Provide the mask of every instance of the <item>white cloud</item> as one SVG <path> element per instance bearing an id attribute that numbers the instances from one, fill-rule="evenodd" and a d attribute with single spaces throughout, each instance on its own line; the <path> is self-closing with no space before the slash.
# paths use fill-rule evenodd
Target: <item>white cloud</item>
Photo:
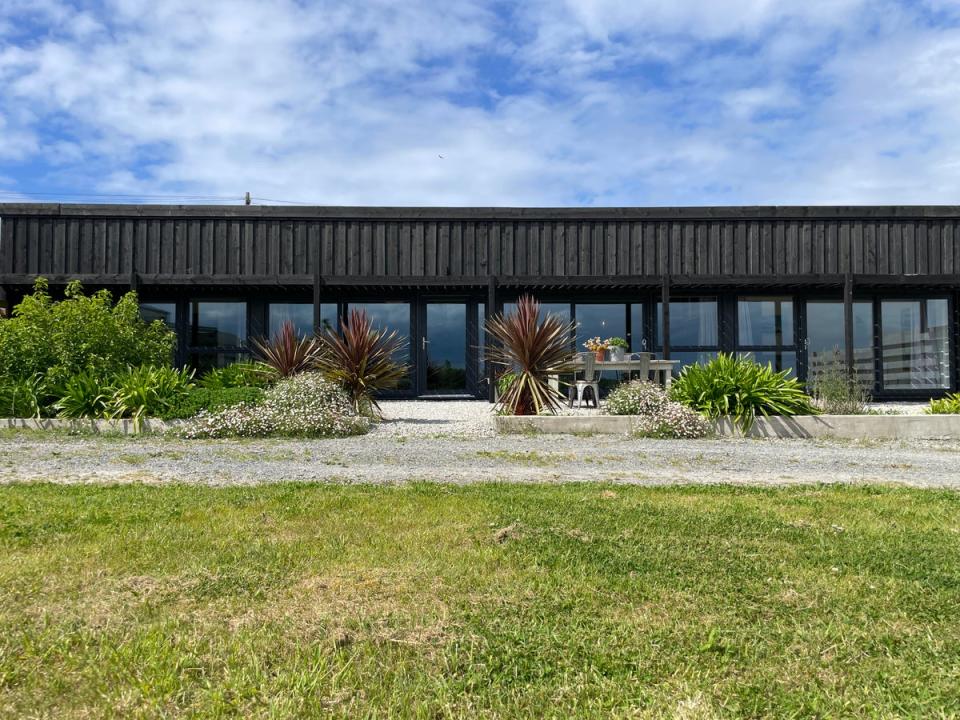
<path id="1" fill-rule="evenodd" d="M 960 130 L 952 117 L 960 102 L 960 31 L 932 24 L 915 9 L 892 0 L 726 0 L 677 2 L 594 0 L 530 0 L 507 19 L 480 0 L 300 4 L 296 2 L 111 0 L 98 13 L 51 0 L 33 3 L 8 0 L 0 9 L 0 172 L 14 176 L 13 163 L 33 163 L 49 186 L 128 194 L 191 193 L 240 196 L 248 188 L 257 196 L 334 204 L 613 204 L 955 202 L 960 195 Z M 26 16 L 45 31 L 26 36 L 14 30 Z"/>

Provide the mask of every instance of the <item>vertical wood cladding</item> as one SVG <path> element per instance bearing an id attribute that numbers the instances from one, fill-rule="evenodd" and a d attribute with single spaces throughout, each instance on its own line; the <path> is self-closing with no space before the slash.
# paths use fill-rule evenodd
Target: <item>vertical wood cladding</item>
<path id="1" fill-rule="evenodd" d="M 804 217 L 608 220 L 570 218 L 527 220 L 489 218 L 461 219 L 363 217 L 361 208 L 356 219 L 244 217 L 138 217 L 17 215 L 0 213 L 0 275 L 119 275 L 133 271 L 147 276 L 182 278 L 191 276 L 300 278 L 313 274 L 317 260 L 321 276 L 410 278 L 512 276 L 548 277 L 687 276 L 744 276 L 771 279 L 820 274 L 941 275 L 960 271 L 960 218 L 909 219 L 877 217 L 867 219 Z"/>

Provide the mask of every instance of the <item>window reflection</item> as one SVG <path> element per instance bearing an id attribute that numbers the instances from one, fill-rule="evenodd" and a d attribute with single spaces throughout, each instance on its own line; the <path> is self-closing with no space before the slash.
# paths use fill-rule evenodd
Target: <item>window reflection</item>
<path id="1" fill-rule="evenodd" d="M 350 303 L 347 314 L 347 321 L 351 310 L 365 310 L 373 328 L 374 327 L 396 332 L 403 345 L 394 356 L 396 361 L 406 364 L 410 364 L 410 304 L 403 302 L 374 302 L 370 303 Z M 398 385 L 398 389 L 409 389 L 412 385 L 409 377 Z"/>
<path id="2" fill-rule="evenodd" d="M 313 334 L 313 303 L 271 303 L 268 310 L 269 316 L 269 333 L 272 338 L 278 333 L 285 322 L 292 322 L 297 333 L 302 336 L 308 336 Z"/>
<path id="3" fill-rule="evenodd" d="M 844 304 L 839 301 L 817 301 L 807 302 L 807 335 L 808 379 L 812 379 L 818 374 L 838 362 L 845 362 L 845 341 Z M 871 386 L 873 385 L 874 344 L 873 339 L 873 304 L 868 301 L 854 301 L 853 308 L 854 366 L 858 374 Z"/>
<path id="4" fill-rule="evenodd" d="M 583 343 L 590 338 L 599 337 L 603 340 L 614 337 L 626 338 L 626 305 L 622 303 L 616 304 L 584 304 L 578 303 L 574 306 L 577 325 L 576 338 L 578 351 L 584 351 Z"/>
<path id="5" fill-rule="evenodd" d="M 781 297 L 751 297 L 738 300 L 737 346 L 740 356 L 748 355 L 756 362 L 763 365 L 769 365 L 777 371 L 789 370 L 796 374 L 796 359 L 792 299 Z"/>
<path id="6" fill-rule="evenodd" d="M 946 298 L 925 300 L 883 300 L 881 306 L 883 382 L 884 389 L 949 388 L 949 346 Z"/>
<path id="7" fill-rule="evenodd" d="M 143 320 L 149 323 L 159 319 L 171 328 L 175 328 L 176 314 L 176 303 L 140 303 L 140 313 Z"/>
<path id="8" fill-rule="evenodd" d="M 234 347 L 243 345 L 246 340 L 246 302 L 215 302 L 197 301 L 193 303 L 191 346 L 196 347 Z"/>
<path id="9" fill-rule="evenodd" d="M 678 299 L 670 301 L 670 348 L 718 347 L 718 320 L 717 301 L 713 299 Z M 662 348 L 663 344 L 662 321 L 662 303 L 658 301 L 655 320 L 657 348 Z"/>

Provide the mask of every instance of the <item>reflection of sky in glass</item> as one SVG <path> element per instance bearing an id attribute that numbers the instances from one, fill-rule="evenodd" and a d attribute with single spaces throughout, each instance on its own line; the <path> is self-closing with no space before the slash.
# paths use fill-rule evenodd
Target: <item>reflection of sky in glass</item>
<path id="1" fill-rule="evenodd" d="M 845 349 L 844 307 L 842 302 L 830 301 L 808 301 L 806 309 L 807 315 L 807 338 L 809 352 L 815 354 L 832 354 L 835 349 L 842 353 Z M 870 350 L 873 346 L 873 314 L 872 303 L 859 301 L 853 303 L 854 327 L 854 348 Z"/>
<path id="2" fill-rule="evenodd" d="M 717 302 L 713 300 L 675 300 L 670 302 L 670 348 L 680 347 L 718 346 L 718 321 Z M 662 303 L 658 302 L 656 306 L 656 342 L 658 347 L 662 347 Z M 671 352 L 671 357 L 675 358 L 678 354 Z"/>
<path id="3" fill-rule="evenodd" d="M 570 322 L 570 303 L 541 303 L 540 308 L 540 314 L 541 318 L 551 314 L 560 317 L 563 321 Z M 506 316 L 515 311 L 517 304 L 512 302 L 503 304 L 503 315 Z"/>
<path id="4" fill-rule="evenodd" d="M 578 350 L 583 350 L 583 343 L 588 339 L 599 336 L 602 341 L 614 337 L 626 338 L 625 304 L 584 304 L 576 303 L 575 311 L 577 326 L 577 344 Z"/>
<path id="5" fill-rule="evenodd" d="M 313 334 L 313 303 L 271 303 L 269 307 L 269 333 L 271 337 L 275 336 L 280 330 L 285 321 L 291 321 L 299 335 L 306 336 Z"/>
<path id="6" fill-rule="evenodd" d="M 631 304 L 630 310 L 631 314 L 631 352 L 639 352 L 648 351 L 644 339 L 644 325 L 643 321 L 644 305 L 640 303 Z"/>
<path id="7" fill-rule="evenodd" d="M 159 319 L 165 322 L 169 327 L 175 327 L 176 303 L 149 303 L 140 305 L 140 313 L 143 320 L 149 323 Z"/>
<path id="8" fill-rule="evenodd" d="M 193 345 L 200 347 L 225 347 L 238 346 L 244 343 L 246 339 L 246 303 L 240 302 L 196 302 L 196 325 L 193 329 Z"/>
<path id="9" fill-rule="evenodd" d="M 449 362 L 454 367 L 465 368 L 466 306 L 462 304 L 445 304 L 429 303 L 427 307 L 428 355 L 430 364 L 444 364 Z"/>
<path id="10" fill-rule="evenodd" d="M 760 299 L 740 300 L 738 304 L 738 344 L 742 346 L 763 346 L 794 345 L 793 316 L 793 304 L 791 299 Z M 777 333 L 778 317 L 781 332 L 779 339 Z"/>
<path id="11" fill-rule="evenodd" d="M 397 302 L 388 302 L 384 303 L 351 303 L 347 310 L 347 320 L 352 310 L 364 310 L 374 328 L 381 328 L 390 331 L 396 330 L 398 336 L 403 343 L 402 349 L 394 355 L 396 361 L 406 364 L 410 363 L 410 307 L 409 303 Z M 411 381 L 408 379 L 401 382 L 399 389 L 405 389 L 410 387 Z"/>

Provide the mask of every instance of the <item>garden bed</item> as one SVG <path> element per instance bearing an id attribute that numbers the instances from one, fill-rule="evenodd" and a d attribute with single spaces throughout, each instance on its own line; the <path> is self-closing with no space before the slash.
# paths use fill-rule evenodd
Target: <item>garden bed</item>
<path id="1" fill-rule="evenodd" d="M 818 415 L 820 416 L 764 417 L 758 418 L 748 434 L 749 437 L 788 438 L 913 439 L 960 439 L 960 415 Z M 577 416 L 501 416 L 494 418 L 498 433 L 591 434 L 631 434 L 636 417 L 627 416 L 581 415 Z M 728 419 L 714 422 L 714 431 L 721 436 L 741 437 L 742 433 Z"/>

